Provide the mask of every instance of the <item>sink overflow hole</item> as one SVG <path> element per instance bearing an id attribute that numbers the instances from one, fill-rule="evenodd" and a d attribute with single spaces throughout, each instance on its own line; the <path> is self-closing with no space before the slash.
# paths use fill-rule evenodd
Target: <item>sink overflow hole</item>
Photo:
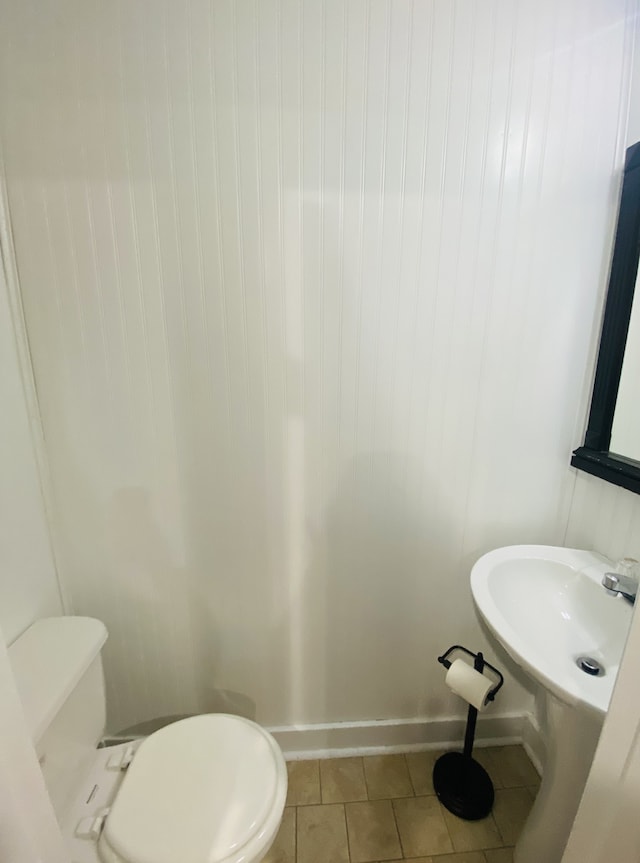
<path id="1" fill-rule="evenodd" d="M 581 656 L 577 658 L 576 663 L 579 668 L 586 673 L 593 676 L 600 676 L 604 674 L 604 668 L 598 661 L 591 657 L 585 656 Z"/>

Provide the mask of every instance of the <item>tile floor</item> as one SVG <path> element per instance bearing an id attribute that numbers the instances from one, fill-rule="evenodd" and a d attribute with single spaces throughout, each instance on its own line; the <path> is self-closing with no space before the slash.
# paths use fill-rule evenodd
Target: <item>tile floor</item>
<path id="1" fill-rule="evenodd" d="M 264 863 L 378 863 L 411 859 L 413 863 L 511 863 L 513 847 L 532 804 L 539 784 L 539 777 L 521 746 L 476 749 L 473 756 L 486 767 L 493 780 L 496 794 L 493 812 L 483 821 L 469 822 L 457 818 L 442 807 L 434 793 L 431 778 L 434 761 L 441 753 L 436 751 L 405 754 L 288 762 L 289 790 L 282 826 Z"/>

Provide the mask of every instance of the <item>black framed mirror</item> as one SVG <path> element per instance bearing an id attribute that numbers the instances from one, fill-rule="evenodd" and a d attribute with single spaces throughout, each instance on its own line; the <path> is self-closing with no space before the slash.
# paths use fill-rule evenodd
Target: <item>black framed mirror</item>
<path id="1" fill-rule="evenodd" d="M 634 299 L 640 251 L 640 142 L 627 149 L 616 232 L 590 411 L 584 445 L 574 451 L 571 461 L 573 466 L 615 484 L 640 494 L 640 370 L 637 366 L 640 356 L 640 346 L 634 340 L 640 326 L 640 293 L 634 309 Z M 631 329 L 631 340 L 627 351 L 627 341 Z"/>

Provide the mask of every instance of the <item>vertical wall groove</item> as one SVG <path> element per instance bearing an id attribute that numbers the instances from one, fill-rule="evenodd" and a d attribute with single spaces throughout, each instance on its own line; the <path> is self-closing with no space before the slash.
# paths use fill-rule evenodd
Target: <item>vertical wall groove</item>
<path id="1" fill-rule="evenodd" d="M 215 709 L 238 710 L 271 724 L 449 714 L 459 708 L 444 691 L 429 657 L 451 639 L 483 644 L 469 599 L 468 568 L 482 551 L 509 542 L 560 542 L 572 478 L 567 465 L 581 408 L 594 317 L 601 297 L 631 50 L 633 7 L 622 0 L 464 3 L 354 0 L 189 0 L 152 7 L 146 0 L 105 4 L 71 1 L 61 9 L 15 6 L 0 34 L 0 125 L 21 286 L 51 470 L 63 577 L 74 611 L 103 617 L 111 633 L 106 660 L 113 730 L 163 714 Z M 599 506 L 609 514 L 594 534 L 604 551 L 627 543 L 639 519 L 631 503 L 577 480 L 566 540 L 584 543 L 582 520 L 592 523 Z M 503 709 L 521 709 L 529 697 L 513 683 Z"/>

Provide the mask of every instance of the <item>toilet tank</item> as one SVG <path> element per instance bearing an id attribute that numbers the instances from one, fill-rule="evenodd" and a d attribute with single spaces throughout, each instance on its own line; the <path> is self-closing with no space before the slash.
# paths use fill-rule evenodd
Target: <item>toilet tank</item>
<path id="1" fill-rule="evenodd" d="M 107 638 L 106 627 L 99 621 L 91 618 L 71 616 L 41 619 L 37 621 L 9 647 L 8 653 L 25 714 L 26 723 L 31 733 L 47 788 L 59 823 L 63 820 L 94 760 L 96 747 L 104 732 L 106 715 L 105 689 L 100 651 Z"/>

